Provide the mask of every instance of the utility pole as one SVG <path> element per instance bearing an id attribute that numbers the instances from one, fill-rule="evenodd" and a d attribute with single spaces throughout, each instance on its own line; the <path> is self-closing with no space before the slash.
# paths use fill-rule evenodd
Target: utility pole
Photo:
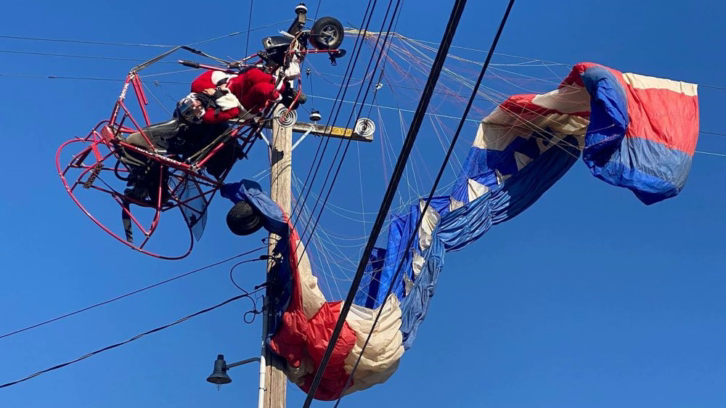
<path id="1" fill-rule="evenodd" d="M 291 210 L 292 140 L 292 128 L 281 126 L 277 120 L 272 120 L 272 138 L 270 147 L 271 151 L 270 196 L 272 200 L 276 202 L 285 213 L 289 215 Z M 286 377 L 284 371 L 284 361 L 270 352 L 266 345 L 265 338 L 267 334 L 267 324 L 273 316 L 274 307 L 266 307 L 263 326 L 263 333 L 261 371 L 265 365 L 264 391 L 262 408 L 286 408 Z M 272 256 L 275 247 L 280 237 L 275 234 L 270 234 L 268 242 L 268 254 Z M 267 271 L 267 281 L 271 280 L 269 274 L 275 261 L 272 257 L 268 260 Z M 274 300 L 272 296 L 271 289 L 268 285 L 264 304 Z"/>
<path id="2" fill-rule="evenodd" d="M 276 120 L 269 121 L 266 126 L 272 129 L 272 140 L 270 140 L 270 160 L 271 164 L 270 183 L 270 196 L 290 218 L 292 193 L 291 189 L 292 169 L 293 133 L 303 133 L 296 145 L 309 135 L 342 139 L 348 139 L 352 141 L 372 142 L 375 125 L 370 119 L 363 118 L 358 120 L 354 129 L 344 128 L 333 126 L 323 126 L 316 123 L 303 123 L 297 122 L 289 126 L 283 126 Z M 268 303 L 276 301 L 269 285 L 265 297 L 265 312 L 263 316 L 262 351 L 260 365 L 260 401 L 258 408 L 286 408 L 286 376 L 284 372 L 285 362 L 280 358 L 274 355 L 266 346 L 266 337 L 269 320 L 274 318 L 274 307 L 267 307 Z M 269 234 L 268 253 L 271 256 L 280 237 L 275 234 Z M 267 268 L 268 282 L 270 279 L 269 273 L 275 261 L 272 257 L 268 260 Z M 310 116 L 316 121 L 320 119 L 316 111 L 317 116 Z"/>

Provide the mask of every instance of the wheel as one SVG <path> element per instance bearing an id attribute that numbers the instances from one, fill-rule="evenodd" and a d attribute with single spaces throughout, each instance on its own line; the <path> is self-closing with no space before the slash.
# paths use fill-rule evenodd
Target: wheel
<path id="1" fill-rule="evenodd" d="M 259 230 L 263 225 L 263 218 L 253 206 L 247 201 L 243 200 L 235 204 L 230 210 L 227 215 L 226 220 L 228 227 L 233 234 L 242 236 L 251 234 Z"/>
<path id="2" fill-rule="evenodd" d="M 318 50 L 337 49 L 342 44 L 344 37 L 344 28 L 340 21 L 331 17 L 323 17 L 315 21 L 311 30 L 312 35 L 310 39 L 311 44 Z"/>

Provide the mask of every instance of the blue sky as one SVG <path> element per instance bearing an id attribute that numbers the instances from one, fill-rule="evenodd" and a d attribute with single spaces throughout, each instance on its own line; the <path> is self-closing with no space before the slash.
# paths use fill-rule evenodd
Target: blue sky
<path id="1" fill-rule="evenodd" d="M 696 154 L 687 186 L 680 196 L 648 208 L 629 193 L 596 180 L 579 163 L 533 207 L 515 219 L 493 229 L 477 243 L 448 257 L 431 309 L 414 347 L 405 354 L 399 371 L 386 383 L 344 399 L 342 406 L 581 407 L 722 407 L 726 402 L 723 340 L 726 333 L 724 218 L 726 157 Z M 0 165 L 7 178 L 0 202 L 3 232 L 0 238 L 3 289 L 0 293 L 0 334 L 88 305 L 255 247 L 261 237 L 239 238 L 226 231 L 223 217 L 230 205 L 219 199 L 213 204 L 205 235 L 191 256 L 180 262 L 157 261 L 133 252 L 107 237 L 77 209 L 64 191 L 55 170 L 55 150 L 64 140 L 83 134 L 107 115 L 121 88 L 118 82 L 57 80 L 0 76 L 6 97 L 0 100 L 0 121 L 6 153 Z M 0 391 L 0 407 L 181 407 L 250 405 L 256 404 L 257 366 L 239 367 L 230 372 L 235 381 L 219 391 L 204 381 L 218 352 L 233 361 L 258 354 L 260 324 L 245 325 L 242 319 L 248 303 L 237 303 L 80 363 Z M 546 2 L 518 0 L 497 51 L 566 64 L 591 60 L 624 71 L 724 87 L 723 77 L 724 6 L 716 1 L 687 2 L 664 1 Z M 0 341 L 0 382 L 10 381 L 162 325 L 236 295 L 225 265 L 99 309 Z M 170 4 L 129 1 L 122 3 L 25 1 L 5 5 L 2 35 L 159 44 L 191 42 L 246 29 L 248 2 L 220 7 L 183 0 Z M 384 189 L 380 137 L 372 144 L 353 148 L 330 200 L 340 211 L 374 212 Z M 33 76 L 57 75 L 121 79 L 133 63 L 0 53 L 0 73 Z M 405 3 L 397 31 L 409 37 L 438 42 L 453 2 L 424 1 Z M 506 4 L 505 0 L 469 3 L 455 40 L 457 46 L 487 49 Z M 149 58 L 162 49 L 147 47 L 118 47 L 0 39 L 0 50 Z M 399 202 L 428 191 L 426 172 L 434 173 L 444 153 L 424 132 Z M 701 130 L 726 133 L 719 109 L 725 90 L 700 87 Z M 374 216 L 368 213 L 365 224 L 326 213 L 320 225 L 334 235 L 360 227 L 360 233 L 342 255 L 353 256 Z M 289 18 L 296 1 L 254 2 L 253 28 Z M 358 25 L 366 3 L 327 1 L 321 4 L 321 15 L 334 15 L 347 24 Z M 223 56 L 242 56 L 245 38 L 241 35 L 205 45 L 204 49 Z M 267 157 L 259 144 L 250 160 L 239 164 L 234 175 L 247 178 L 265 169 Z M 295 173 L 304 179 L 319 141 L 311 139 L 295 153 Z M 238 282 L 247 289 L 263 281 L 263 269 L 260 263 L 241 267 L 236 274 Z M 726 136 L 701 135 L 698 151 L 726 154 Z M 300 406 L 305 395 L 292 385 L 288 395 L 289 406 Z M 313 62 L 327 73 L 342 75 L 346 65 L 330 68 L 321 60 Z M 315 86 L 320 95 L 335 96 L 335 89 L 316 79 Z M 255 51 L 261 37 L 275 32 L 257 31 L 251 36 L 250 49 Z M 163 92 L 182 97 L 185 86 L 168 85 Z M 463 135 L 457 152 L 466 152 L 474 135 Z M 493 78 L 484 85 L 505 92 L 510 89 Z M 384 126 L 398 131 L 399 121 L 386 116 Z M 403 89 L 397 92 L 409 104 L 416 100 Z M 164 120 L 164 111 L 154 107 L 154 118 Z M 171 99 L 158 92 L 168 109 Z"/>

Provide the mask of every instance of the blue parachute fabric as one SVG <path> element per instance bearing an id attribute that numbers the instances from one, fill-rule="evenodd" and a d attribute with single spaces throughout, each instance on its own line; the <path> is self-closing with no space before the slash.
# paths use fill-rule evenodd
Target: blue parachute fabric
<path id="1" fill-rule="evenodd" d="M 388 243 L 386 249 L 386 255 L 380 277 L 379 284 L 375 293 L 369 295 L 375 299 L 374 307 L 377 307 L 385 301 L 385 296 L 388 291 L 390 286 L 393 285 L 392 293 L 400 299 L 404 298 L 404 284 L 403 275 L 410 275 L 413 255 L 411 249 L 405 247 L 408 241 L 410 236 L 414 234 L 414 228 L 420 216 L 420 208 L 416 205 L 411 205 L 407 214 L 403 216 L 394 216 L 389 227 Z M 403 271 L 399 274 L 399 278 L 395 282 L 393 279 L 401 258 L 404 258 Z M 413 245 L 417 246 L 418 236 Z"/>
<path id="2" fill-rule="evenodd" d="M 632 74 L 625 74 L 596 64 L 581 64 L 581 81 L 591 97 L 590 125 L 587 132 L 583 154 L 583 160 L 594 176 L 612 185 L 629 189 L 644 203 L 649 205 L 677 195 L 683 188 L 690 170 L 698 136 L 698 102 L 696 85 Z"/>
<path id="3" fill-rule="evenodd" d="M 386 250 L 382 248 L 373 248 L 373 250 L 365 271 L 360 285 L 354 300 L 354 304 L 372 309 L 376 307 L 376 302 L 377 300 L 375 296 L 378 292 L 386 254 Z"/>

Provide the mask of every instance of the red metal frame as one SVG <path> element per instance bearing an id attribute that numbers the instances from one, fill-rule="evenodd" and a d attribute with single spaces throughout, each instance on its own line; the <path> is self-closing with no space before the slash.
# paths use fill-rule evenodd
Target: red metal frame
<path id="1" fill-rule="evenodd" d="M 205 164 L 229 142 L 241 142 L 242 151 L 246 157 L 258 137 L 263 126 L 251 126 L 251 121 L 235 124 L 227 139 L 210 148 L 207 153 L 191 162 L 183 162 L 167 156 L 158 151 L 150 139 L 143 131 L 143 127 L 152 125 L 146 107 L 148 103 L 139 74 L 141 70 L 184 47 L 176 47 L 159 56 L 132 69 L 125 79 L 121 93 L 115 103 L 109 118 L 98 123 L 86 137 L 69 140 L 61 145 L 56 154 L 56 167 L 65 189 L 79 208 L 99 227 L 118 241 L 135 250 L 153 257 L 170 260 L 182 259 L 191 253 L 195 241 L 193 231 L 189 227 L 189 247 L 182 252 L 174 255 L 160 254 L 148 249 L 147 245 L 158 227 L 162 213 L 178 209 L 184 218 L 183 208 L 200 213 L 188 205 L 192 200 L 202 199 L 207 206 L 227 176 L 228 170 L 217 181 L 201 172 Z M 129 173 L 120 160 L 125 149 L 156 161 L 161 167 L 159 188 L 156 192 L 156 203 L 142 202 L 123 195 L 124 181 L 118 173 Z M 128 241 L 93 215 L 76 195 L 76 189 L 80 187 L 110 195 L 130 222 L 143 236 L 142 243 L 136 244 Z M 144 126 L 136 120 L 124 102 L 130 88 L 135 95 L 144 120 Z M 131 204 L 153 210 L 153 217 L 145 226 L 131 210 Z M 125 138 L 133 132 L 139 132 L 150 147 L 146 149 L 126 143 Z M 295 50 L 299 41 L 292 41 L 289 53 L 300 52 L 301 66 L 306 54 L 330 53 L 338 50 Z M 199 193 L 182 199 L 179 195 L 181 190 L 190 181 Z M 275 104 L 268 101 L 263 111 L 263 120 L 270 120 Z M 63 166 L 61 155 L 64 150 L 72 147 L 76 149 L 67 164 Z M 168 170 L 169 180 L 174 179 L 176 186 L 172 189 L 169 183 L 163 185 L 162 171 Z M 201 64 L 197 64 L 201 68 L 228 71 L 230 69 Z M 168 189 L 170 200 L 162 204 L 162 189 Z M 115 176 L 110 182 L 103 177 L 108 174 Z M 251 56 L 242 60 L 238 66 L 243 66 Z M 302 80 L 298 78 L 298 90 L 302 89 Z M 291 110 L 286 108 L 281 115 L 285 115 Z M 300 97 L 299 92 L 294 102 Z"/>
<path id="2" fill-rule="evenodd" d="M 56 168 L 65 188 L 77 206 L 99 227 L 118 241 L 135 250 L 160 259 L 175 260 L 184 258 L 191 253 L 195 240 L 191 229 L 189 229 L 189 245 L 183 252 L 172 255 L 157 253 L 147 247 L 159 225 L 161 214 L 172 210 L 185 208 L 195 212 L 200 212 L 189 206 L 189 202 L 202 198 L 207 206 L 223 183 L 226 173 L 216 180 L 200 171 L 205 164 L 229 142 L 240 142 L 243 153 L 247 155 L 255 142 L 262 127 L 252 127 L 250 122 L 236 124 L 227 140 L 218 143 L 207 154 L 188 163 L 161 154 L 143 131 L 143 127 L 151 124 L 146 106 L 148 102 L 137 70 L 132 70 L 125 80 L 121 94 L 115 104 L 109 119 L 99 122 L 86 137 L 69 140 L 61 145 L 56 154 Z M 168 184 L 159 183 L 156 203 L 143 202 L 126 197 L 123 192 L 126 182 L 117 177 L 115 173 L 128 173 L 128 169 L 118 161 L 123 153 L 123 148 L 156 161 L 169 171 L 169 179 L 174 179 L 176 185 L 173 191 Z M 118 232 L 106 225 L 90 212 L 77 196 L 76 191 L 80 187 L 110 195 L 132 222 L 134 228 L 142 233 L 143 239 L 138 243 L 129 242 Z M 138 122 L 124 102 L 130 88 L 135 93 L 145 126 Z M 130 204 L 151 209 L 154 213 L 151 222 L 145 225 L 130 209 Z M 140 132 L 150 147 L 148 150 L 127 143 L 124 138 L 135 132 Z M 182 199 L 178 195 L 188 182 L 192 183 L 199 192 Z M 72 147 L 74 151 L 67 165 L 62 163 L 62 153 Z M 162 188 L 170 191 L 170 200 L 162 204 Z M 105 175 L 113 176 L 109 181 Z M 119 218 L 119 232 L 122 223 Z M 266 117 L 271 113 L 269 108 Z M 129 122 L 132 126 L 123 125 Z"/>

